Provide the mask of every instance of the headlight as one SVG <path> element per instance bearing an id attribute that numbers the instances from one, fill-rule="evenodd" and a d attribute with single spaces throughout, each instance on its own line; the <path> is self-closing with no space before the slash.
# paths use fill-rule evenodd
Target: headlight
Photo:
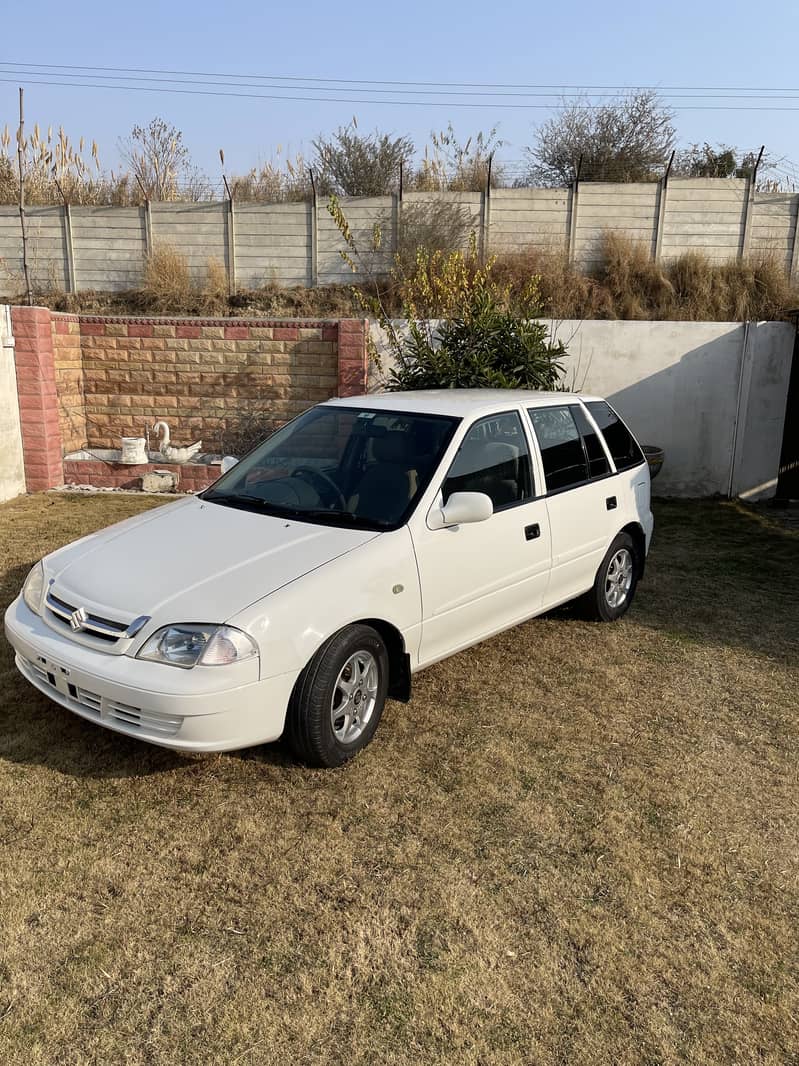
<path id="1" fill-rule="evenodd" d="M 175 624 L 161 629 L 148 639 L 138 654 L 137 658 L 164 663 L 188 669 L 198 665 L 224 665 L 258 656 L 258 650 L 253 640 L 246 633 L 225 625 Z"/>
<path id="2" fill-rule="evenodd" d="M 23 600 L 30 610 L 38 615 L 41 613 L 41 604 L 44 587 L 44 571 L 42 563 L 40 561 L 32 568 L 27 576 L 23 586 L 22 593 Z"/>

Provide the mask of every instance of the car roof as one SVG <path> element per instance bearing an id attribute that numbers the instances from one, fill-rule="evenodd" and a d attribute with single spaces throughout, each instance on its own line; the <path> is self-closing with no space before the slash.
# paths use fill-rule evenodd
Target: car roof
<path id="1" fill-rule="evenodd" d="M 591 401 L 601 398 L 570 393 L 516 389 L 446 389 L 390 392 L 369 394 L 328 400 L 326 404 L 388 411 L 455 416 L 460 418 L 497 412 L 517 405 L 554 406 L 578 400 Z"/>

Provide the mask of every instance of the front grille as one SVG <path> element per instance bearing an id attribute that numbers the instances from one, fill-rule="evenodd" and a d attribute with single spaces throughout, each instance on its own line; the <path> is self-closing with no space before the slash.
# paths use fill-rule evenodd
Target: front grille
<path id="1" fill-rule="evenodd" d="M 184 720 L 182 716 L 172 715 L 163 715 L 111 699 L 69 683 L 67 687 L 69 704 L 76 704 L 82 713 L 89 712 L 94 717 L 113 721 L 132 733 L 139 732 L 166 737 L 174 736 L 181 728 Z M 21 663 L 31 679 L 54 690 L 63 699 L 63 694 L 57 688 L 54 675 L 43 669 L 36 662 L 20 657 Z"/>
<path id="2" fill-rule="evenodd" d="M 46 605 L 51 615 L 63 625 L 76 632 L 85 632 L 113 644 L 128 633 L 128 624 L 109 619 L 87 612 L 78 629 L 74 630 L 71 621 L 72 617 L 78 609 L 76 605 L 70 604 L 49 591 L 46 598 Z"/>

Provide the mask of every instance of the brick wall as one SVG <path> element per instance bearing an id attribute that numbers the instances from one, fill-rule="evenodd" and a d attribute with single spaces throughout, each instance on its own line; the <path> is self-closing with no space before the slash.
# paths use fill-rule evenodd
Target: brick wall
<path id="1" fill-rule="evenodd" d="M 17 373 L 29 492 L 63 482 L 62 454 L 82 448 L 119 448 L 121 436 L 145 436 L 145 428 L 160 419 L 169 422 L 173 443 L 180 445 L 202 440 L 204 452 L 221 452 L 227 436 L 252 418 L 267 426 L 281 424 L 307 408 L 330 397 L 360 394 L 367 390 L 366 321 L 356 320 L 333 321 L 106 317 L 58 314 L 42 308 L 13 308 L 12 321 L 17 343 Z"/>
<path id="2" fill-rule="evenodd" d="M 144 435 L 144 427 L 161 418 L 169 423 L 174 442 L 185 444 L 202 439 L 204 451 L 223 451 L 225 431 L 257 415 L 269 422 L 283 423 L 311 405 L 338 394 L 338 325 L 319 322 L 292 324 L 253 320 L 246 321 L 98 319 L 83 317 L 80 322 L 83 365 L 87 440 L 90 447 L 118 448 L 120 435 Z"/>
<path id="3" fill-rule="evenodd" d="M 52 314 L 52 341 L 56 384 L 63 451 L 68 452 L 79 449 L 87 443 L 87 435 L 81 341 L 79 320 L 78 315 Z"/>

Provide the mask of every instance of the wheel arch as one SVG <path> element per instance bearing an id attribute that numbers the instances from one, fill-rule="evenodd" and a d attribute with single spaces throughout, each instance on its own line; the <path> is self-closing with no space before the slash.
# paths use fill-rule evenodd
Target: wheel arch
<path id="1" fill-rule="evenodd" d="M 403 702 L 408 702 L 411 697 L 411 680 L 410 657 L 406 650 L 404 638 L 399 630 L 392 623 L 380 618 L 361 618 L 350 624 L 360 624 L 369 626 L 377 631 L 385 643 L 389 658 L 389 674 L 388 697 Z"/>
<path id="2" fill-rule="evenodd" d="M 626 533 L 632 538 L 636 549 L 637 572 L 636 579 L 640 580 L 643 576 L 645 568 L 646 558 L 646 539 L 644 531 L 639 522 L 630 522 L 619 530 L 619 533 Z"/>
<path id="3" fill-rule="evenodd" d="M 339 633 L 354 626 L 361 625 L 367 626 L 375 630 L 384 642 L 388 654 L 389 666 L 388 697 L 401 702 L 408 702 L 411 697 L 411 663 L 401 631 L 392 623 L 380 617 L 354 618 L 327 635 L 313 650 L 308 656 L 305 666 L 298 673 L 297 683 L 299 683 L 304 671 L 319 651 Z"/>

